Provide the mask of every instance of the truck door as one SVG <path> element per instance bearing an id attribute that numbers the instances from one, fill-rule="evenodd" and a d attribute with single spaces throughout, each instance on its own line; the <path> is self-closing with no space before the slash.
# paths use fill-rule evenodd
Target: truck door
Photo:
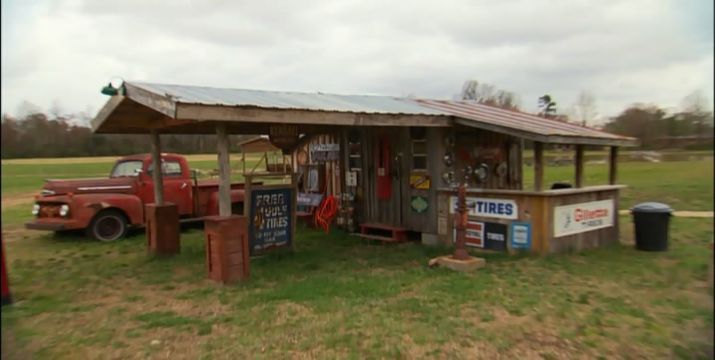
<path id="1" fill-rule="evenodd" d="M 177 205 L 179 215 L 193 215 L 193 194 L 192 190 L 193 186 L 192 182 L 188 173 L 188 167 L 182 167 L 182 163 L 177 159 L 168 158 L 162 160 L 164 195 L 164 201 Z M 146 173 L 149 179 L 151 186 L 147 190 L 150 194 L 150 202 L 153 202 L 154 194 L 153 182 L 152 178 L 153 166 L 150 159 L 149 161 Z"/>

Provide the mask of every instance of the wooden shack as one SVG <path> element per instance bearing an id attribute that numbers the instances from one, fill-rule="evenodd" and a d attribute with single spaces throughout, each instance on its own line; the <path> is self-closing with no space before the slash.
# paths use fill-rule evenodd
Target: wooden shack
<path id="1" fill-rule="evenodd" d="M 349 198 L 363 237 L 385 241 L 403 241 L 412 238 L 428 243 L 453 241 L 453 200 L 457 183 L 466 182 L 470 210 L 467 243 L 478 248 L 514 252 L 521 250 L 548 253 L 587 248 L 618 241 L 618 201 L 621 185 L 616 184 L 617 147 L 637 145 L 634 139 L 520 112 L 500 109 L 468 101 L 416 99 L 390 97 L 276 92 L 127 82 L 120 93 L 112 98 L 92 123 L 94 130 L 100 133 L 143 133 L 149 128 L 161 133 L 213 133 L 218 125 L 229 134 L 293 134 L 294 140 L 281 142 L 280 148 L 291 154 L 296 167 L 327 162 L 331 172 L 325 177 L 326 189 L 342 198 Z M 573 146 L 575 173 L 571 188 L 552 189 L 543 179 L 543 154 L 545 143 Z M 583 186 L 585 146 L 603 146 L 609 149 L 610 172 L 608 184 Z M 534 189 L 525 189 L 522 155 L 525 141 L 532 143 L 534 150 Z"/>

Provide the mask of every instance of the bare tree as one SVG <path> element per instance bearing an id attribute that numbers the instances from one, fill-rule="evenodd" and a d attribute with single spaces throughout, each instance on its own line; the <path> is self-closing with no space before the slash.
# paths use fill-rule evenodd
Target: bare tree
<path id="1" fill-rule="evenodd" d="M 581 91 L 574 105 L 574 110 L 576 118 L 579 120 L 582 126 L 586 126 L 590 122 L 592 123 L 598 115 L 595 96 L 589 92 L 585 91 Z"/>
<path id="2" fill-rule="evenodd" d="M 681 105 L 682 111 L 686 112 L 695 113 L 702 113 L 706 112 L 711 108 L 708 100 L 701 90 L 695 90 L 683 98 Z"/>
<path id="3" fill-rule="evenodd" d="M 511 110 L 518 110 L 519 104 L 518 98 L 514 93 L 496 88 L 494 85 L 485 83 L 480 84 L 477 80 L 468 80 L 463 85 L 460 97 L 463 100 L 475 101 L 479 103 L 493 106 Z"/>
<path id="4" fill-rule="evenodd" d="M 709 126 L 712 127 L 713 121 L 713 115 L 710 104 L 706 96 L 700 90 L 696 90 L 684 97 L 681 103 L 682 112 L 680 113 L 680 117 L 695 124 L 696 130 L 698 136 L 707 136 L 705 129 Z"/>
<path id="5" fill-rule="evenodd" d="M 16 112 L 19 119 L 20 118 L 24 118 L 31 115 L 36 114 L 42 113 L 42 109 L 37 105 L 28 101 L 24 100 L 19 104 Z"/>

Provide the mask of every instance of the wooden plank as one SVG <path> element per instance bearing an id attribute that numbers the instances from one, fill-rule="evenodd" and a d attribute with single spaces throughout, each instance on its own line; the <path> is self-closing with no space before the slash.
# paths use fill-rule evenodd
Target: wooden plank
<path id="1" fill-rule="evenodd" d="M 375 235 L 363 234 L 355 234 L 358 236 L 364 239 L 369 240 L 377 240 L 389 243 L 400 242 L 404 241 L 405 240 L 396 239 L 391 237 Z"/>
<path id="2" fill-rule="evenodd" d="M 93 132 L 102 126 L 109 116 L 113 114 L 116 110 L 123 102 L 127 97 L 120 95 L 116 95 L 111 97 L 105 104 L 100 111 L 90 123 Z"/>
<path id="3" fill-rule="evenodd" d="M 171 118 L 176 118 L 176 102 L 171 99 L 170 98 L 153 93 L 133 85 L 129 83 L 125 83 L 124 85 L 126 89 L 126 96 L 136 102 L 163 114 Z"/>
<path id="4" fill-rule="evenodd" d="M 176 118 L 181 119 L 208 121 L 229 121 L 234 122 L 259 123 L 307 124 L 328 125 L 373 126 L 431 126 L 446 127 L 451 125 L 451 117 L 442 115 L 372 114 L 329 111 L 319 111 L 288 109 L 271 109 L 252 107 L 239 107 L 177 103 L 176 108 Z"/>
<path id="5" fill-rule="evenodd" d="M 518 143 L 517 164 L 516 163 L 518 176 L 517 179 L 517 183 L 514 189 L 519 190 L 523 190 L 523 173 L 524 175 L 523 166 L 523 159 L 524 143 L 524 139 L 517 139 Z"/>
<path id="6" fill-rule="evenodd" d="M 615 185 L 617 181 L 617 173 L 618 151 L 618 147 L 612 145 L 609 150 L 609 184 Z"/>
<path id="7" fill-rule="evenodd" d="M 151 149 L 153 168 L 152 176 L 154 191 L 155 204 L 159 206 L 164 204 L 163 173 L 163 168 L 161 158 L 161 151 L 160 136 L 158 130 L 152 130 L 150 135 L 151 137 Z"/>
<path id="8" fill-rule="evenodd" d="M 225 125 L 219 123 L 216 127 L 219 174 L 219 189 L 218 193 L 219 203 L 219 216 L 231 216 L 231 204 L 230 187 L 231 183 L 230 176 L 229 141 Z"/>
<path id="9" fill-rule="evenodd" d="M 584 163 L 584 145 L 576 145 L 575 162 L 575 188 L 579 188 L 583 187 Z"/>
<path id="10" fill-rule="evenodd" d="M 544 170 L 543 157 L 543 143 L 539 142 L 533 142 L 534 160 L 534 191 L 543 191 L 543 175 Z"/>

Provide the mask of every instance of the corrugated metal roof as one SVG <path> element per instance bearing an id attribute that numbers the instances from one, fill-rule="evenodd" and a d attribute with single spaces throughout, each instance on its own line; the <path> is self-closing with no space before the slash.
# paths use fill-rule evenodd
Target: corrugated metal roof
<path id="1" fill-rule="evenodd" d="M 182 104 L 194 104 L 216 106 L 243 107 L 247 106 L 269 109 L 285 109 L 348 113 L 422 115 L 444 116 L 463 124 L 507 133 L 511 132 L 536 141 L 565 143 L 567 139 L 573 139 L 577 143 L 602 144 L 604 141 L 624 145 L 636 145 L 636 139 L 617 135 L 590 128 L 541 117 L 521 112 L 502 109 L 469 101 L 414 99 L 385 96 L 361 95 L 346 95 L 218 88 L 197 86 L 174 85 L 137 82 L 127 82 L 129 86 L 127 96 L 131 97 L 131 85 Z"/>
<path id="2" fill-rule="evenodd" d="M 421 99 L 416 102 L 428 107 L 449 113 L 453 116 L 474 121 L 525 131 L 545 136 L 557 136 L 580 137 L 603 138 L 628 140 L 629 138 L 578 125 L 545 118 L 521 112 L 502 109 L 469 101 L 454 101 Z"/>
<path id="3" fill-rule="evenodd" d="M 138 82 L 128 82 L 126 83 L 163 96 L 168 96 L 181 103 L 191 104 L 231 106 L 251 106 L 276 109 L 291 109 L 363 113 L 394 114 L 439 115 L 450 115 L 444 112 L 420 105 L 407 99 L 385 96 L 351 95 L 338 95 L 332 94 L 233 89 L 193 86 L 158 84 Z"/>

